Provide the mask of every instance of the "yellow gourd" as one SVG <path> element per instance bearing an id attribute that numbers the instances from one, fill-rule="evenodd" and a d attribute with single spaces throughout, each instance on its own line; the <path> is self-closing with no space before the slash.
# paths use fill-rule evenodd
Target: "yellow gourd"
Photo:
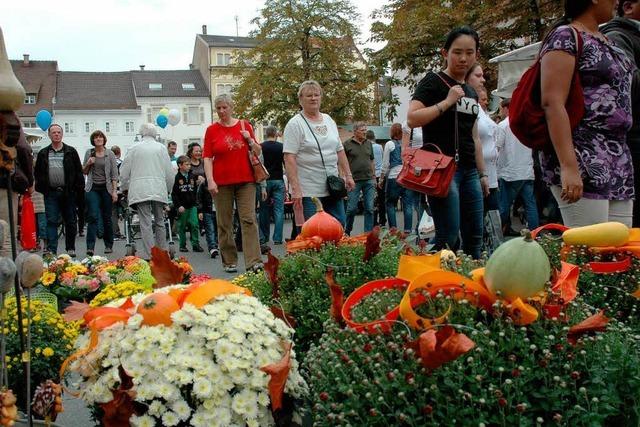
<path id="1" fill-rule="evenodd" d="M 564 243 L 568 245 L 584 245 L 592 247 L 615 246 L 622 246 L 628 242 L 630 234 L 629 228 L 625 225 L 619 222 L 606 222 L 588 226 L 572 228 L 564 232 L 562 236 Z"/>

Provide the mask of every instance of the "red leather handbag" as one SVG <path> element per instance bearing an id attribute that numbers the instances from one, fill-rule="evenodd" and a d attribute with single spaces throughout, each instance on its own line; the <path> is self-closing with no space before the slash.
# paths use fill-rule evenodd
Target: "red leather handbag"
<path id="1" fill-rule="evenodd" d="M 548 151 L 553 148 L 547 125 L 545 113 L 541 106 L 541 60 L 539 56 L 534 64 L 523 74 L 513 94 L 509 107 L 509 125 L 512 132 L 522 144 L 532 149 Z M 584 115 L 585 107 L 583 91 L 578 70 L 578 65 L 583 49 L 583 39 L 575 27 L 569 26 L 574 32 L 576 43 L 576 57 L 575 66 L 570 88 L 565 105 L 572 131 L 576 128 Z"/>
<path id="2" fill-rule="evenodd" d="M 456 162 L 454 158 L 443 154 L 439 147 L 433 144 L 425 144 L 425 147 L 430 146 L 436 148 L 436 152 L 425 150 L 421 148 L 407 148 L 406 156 L 403 152 L 403 166 L 396 180 L 398 184 L 406 188 L 425 194 L 436 197 L 447 197 L 450 185 L 456 170 Z"/>

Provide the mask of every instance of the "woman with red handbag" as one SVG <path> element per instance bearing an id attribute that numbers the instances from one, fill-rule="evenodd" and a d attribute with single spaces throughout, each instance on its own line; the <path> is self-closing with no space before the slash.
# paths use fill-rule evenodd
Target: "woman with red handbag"
<path id="1" fill-rule="evenodd" d="M 626 142 L 626 135 L 632 124 L 631 105 L 631 80 L 634 67 L 623 51 L 599 31 L 599 25 L 612 19 L 617 0 L 575 0 L 566 2 L 564 16 L 552 29 L 542 43 L 540 65 L 541 104 L 546 118 L 552 149 L 540 154 L 543 179 L 549 186 L 560 208 L 564 224 L 573 227 L 617 220 L 631 227 L 634 195 L 634 175 L 631 154 Z M 581 90 L 584 100 L 584 114 L 573 131 L 570 123 L 576 119 L 566 108 L 567 99 L 574 90 Z"/>
<path id="2" fill-rule="evenodd" d="M 465 75 L 478 59 L 479 37 L 475 30 L 467 26 L 454 29 L 448 35 L 441 53 L 447 62 L 445 70 L 438 72 L 429 72 L 418 85 L 410 105 L 407 118 L 408 125 L 413 128 L 422 126 L 423 148 L 431 151 L 433 145 L 444 154 L 453 157 L 456 163 L 456 170 L 449 185 L 448 191 L 445 197 L 427 196 L 435 226 L 435 250 L 450 248 L 454 250 L 460 248 L 460 235 L 464 252 L 476 258 L 480 258 L 483 233 L 483 197 L 489 193 L 488 179 L 485 171 L 481 144 L 478 136 L 477 121 L 479 109 L 476 91 L 465 83 Z"/>
<path id="3" fill-rule="evenodd" d="M 256 143 L 252 127 L 243 121 L 233 116 L 233 100 L 229 94 L 221 94 L 216 97 L 213 103 L 219 119 L 208 127 L 205 134 L 203 156 L 204 167 L 208 189 L 214 200 L 217 217 L 218 242 L 225 273 L 237 273 L 238 249 L 234 239 L 233 226 L 234 204 L 237 208 L 242 232 L 242 246 L 246 270 L 256 272 L 263 269 L 258 232 L 256 209 L 256 182 L 248 154 L 250 152 L 257 156 L 261 154 L 261 146 Z"/>

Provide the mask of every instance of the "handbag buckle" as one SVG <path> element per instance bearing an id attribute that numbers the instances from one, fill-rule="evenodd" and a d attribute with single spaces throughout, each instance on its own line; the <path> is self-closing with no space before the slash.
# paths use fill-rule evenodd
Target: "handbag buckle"
<path id="1" fill-rule="evenodd" d="M 414 168 L 414 175 L 416 176 L 420 176 L 422 169 L 421 167 L 417 166 L 415 167 Z"/>

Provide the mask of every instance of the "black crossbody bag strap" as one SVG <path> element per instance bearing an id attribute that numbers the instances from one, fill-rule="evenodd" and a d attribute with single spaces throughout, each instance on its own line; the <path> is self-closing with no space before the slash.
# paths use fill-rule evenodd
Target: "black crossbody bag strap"
<path id="1" fill-rule="evenodd" d="M 315 140 L 319 150 L 320 155 L 324 170 L 325 170 L 325 174 L 328 178 L 329 175 L 328 175 L 322 152 L 319 142 L 314 132 L 309 123 L 302 113 L 299 113 L 307 125 Z"/>

